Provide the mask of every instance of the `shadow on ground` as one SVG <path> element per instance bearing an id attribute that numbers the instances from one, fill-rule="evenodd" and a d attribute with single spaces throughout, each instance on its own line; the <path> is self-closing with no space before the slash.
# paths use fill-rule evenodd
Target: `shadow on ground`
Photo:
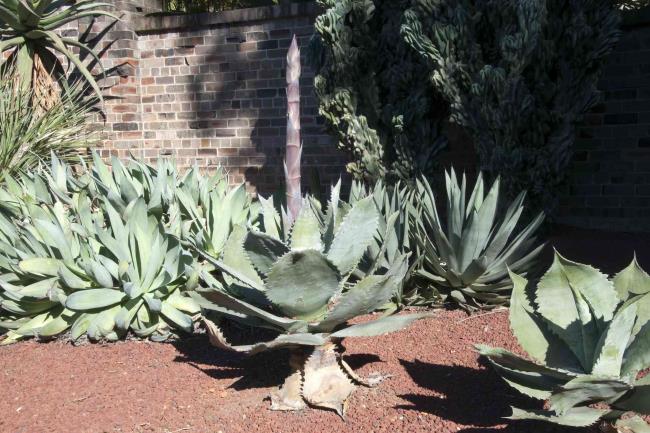
<path id="1" fill-rule="evenodd" d="M 572 433 L 586 433 L 590 430 L 580 429 L 572 429 L 539 422 L 508 421 L 504 418 L 511 414 L 510 405 L 531 409 L 541 409 L 539 403 L 520 394 L 508 387 L 493 370 L 483 363 L 481 369 L 476 369 L 460 366 L 439 365 L 417 361 L 412 362 L 400 360 L 401 364 L 413 381 L 420 387 L 434 392 L 440 396 L 425 394 L 408 394 L 399 396 L 410 403 L 398 406 L 397 408 L 433 414 L 438 417 L 452 421 L 457 424 L 474 426 L 457 431 L 467 433 Z M 503 423 L 508 425 L 503 429 Z"/>

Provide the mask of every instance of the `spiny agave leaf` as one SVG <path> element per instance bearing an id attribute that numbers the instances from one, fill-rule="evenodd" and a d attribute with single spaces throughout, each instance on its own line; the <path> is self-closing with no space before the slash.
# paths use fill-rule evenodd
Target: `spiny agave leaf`
<path id="1" fill-rule="evenodd" d="M 264 227 L 264 232 L 269 235 L 279 240 L 283 240 L 280 234 L 280 216 L 277 211 L 274 205 L 272 197 L 268 199 L 264 199 L 263 197 L 259 197 L 259 201 L 261 205 L 261 210 L 263 219 Z"/>
<path id="2" fill-rule="evenodd" d="M 539 282 L 536 294 L 539 313 L 552 325 L 552 331 L 562 338 L 573 351 L 586 371 L 591 370 L 596 345 L 606 323 L 611 320 L 619 300 L 613 285 L 606 276 L 592 267 L 567 260 L 556 252 L 553 264 Z"/>
<path id="3" fill-rule="evenodd" d="M 614 277 L 613 282 L 620 299 L 624 301 L 628 299 L 631 295 L 650 294 L 650 276 L 642 269 L 638 263 L 635 255 L 632 262 L 623 270 Z"/>
<path id="4" fill-rule="evenodd" d="M 433 317 L 435 313 L 414 313 L 408 314 L 387 316 L 376 320 L 350 326 L 332 334 L 331 337 L 336 338 L 361 337 L 372 337 L 398 331 L 408 326 L 415 321 L 427 318 Z"/>
<path id="5" fill-rule="evenodd" d="M 324 320 L 316 326 L 317 330 L 330 331 L 340 324 L 345 322 L 357 316 L 370 313 L 387 303 L 398 291 L 406 273 L 408 265 L 406 256 L 402 256 L 388 274 L 384 275 L 369 275 L 358 282 L 352 287 L 337 299 Z"/>
<path id="6" fill-rule="evenodd" d="M 371 197 L 366 197 L 355 204 L 345 217 L 332 243 L 327 255 L 329 260 L 338 268 L 342 275 L 346 274 L 352 270 L 360 261 L 366 249 L 375 236 L 378 226 L 378 212 L 374 203 Z"/>
<path id="7" fill-rule="evenodd" d="M 300 212 L 296 220 L 293 225 L 291 233 L 291 249 L 294 251 L 307 250 L 305 249 L 322 251 L 323 247 L 321 239 L 320 224 L 312 208 L 307 201 L 304 201 Z"/>
<path id="8" fill-rule="evenodd" d="M 462 234 L 462 239 L 459 252 L 460 260 L 460 270 L 465 270 L 475 257 L 479 257 L 481 254 L 492 233 L 492 229 L 496 215 L 499 193 L 499 180 L 497 179 L 494 183 L 488 194 L 481 203 L 479 209 L 470 211 L 469 221 L 468 225 Z"/>
<path id="9" fill-rule="evenodd" d="M 632 388 L 630 384 L 614 379 L 606 379 L 590 376 L 581 376 L 572 380 L 564 385 L 549 398 L 551 409 L 560 415 L 564 415 L 578 405 L 587 405 L 592 403 L 613 401 L 617 399 Z"/>
<path id="10" fill-rule="evenodd" d="M 228 350 L 253 355 L 263 351 L 281 348 L 308 346 L 322 346 L 327 340 L 323 334 L 300 333 L 298 334 L 284 334 L 269 342 L 265 342 L 249 345 L 234 346 L 228 343 L 222 333 L 218 326 L 208 319 L 204 318 L 203 321 L 205 325 L 211 344 L 217 347 Z"/>
<path id="11" fill-rule="evenodd" d="M 566 426 L 575 427 L 585 427 L 593 425 L 602 417 L 609 412 L 606 410 L 602 410 L 585 407 L 580 407 L 574 408 L 562 415 L 558 415 L 551 411 L 526 411 L 512 407 L 513 414 L 507 419 L 518 420 L 537 420 L 544 421 Z"/>
<path id="12" fill-rule="evenodd" d="M 592 374 L 608 377 L 620 377 L 623 357 L 631 336 L 631 332 L 637 316 L 637 309 L 635 303 L 617 312 L 606 330 L 602 335 L 595 352 L 594 365 L 592 370 Z"/>
<path id="13" fill-rule="evenodd" d="M 650 322 L 648 320 L 634 338 L 625 352 L 621 373 L 625 377 L 630 377 L 635 378 L 639 371 L 650 368 Z"/>
<path id="14" fill-rule="evenodd" d="M 277 261 L 273 266 L 267 277 L 266 284 L 266 295 L 270 301 L 289 317 L 293 317 L 305 320 L 311 320 L 325 313 L 325 309 L 330 299 L 339 289 L 340 276 L 336 268 L 321 252 L 314 250 L 306 250 L 302 251 L 291 251 Z"/>
<path id="15" fill-rule="evenodd" d="M 198 291 L 190 295 L 202 308 L 211 309 L 217 309 L 214 307 L 223 307 L 239 313 L 256 317 L 278 328 L 288 332 L 299 332 L 307 327 L 307 323 L 301 320 L 289 319 L 275 315 L 227 294 L 219 290 Z"/>
<path id="16" fill-rule="evenodd" d="M 260 231 L 252 230 L 248 232 L 244 241 L 244 248 L 248 257 L 257 271 L 267 276 L 273 264 L 281 257 L 286 254 L 289 250 L 286 245 L 276 238 Z"/>
<path id="17" fill-rule="evenodd" d="M 24 272 L 45 276 L 58 276 L 58 272 L 60 264 L 59 260 L 51 258 L 29 258 L 31 259 L 26 259 L 19 262 L 19 268 Z"/>
<path id="18" fill-rule="evenodd" d="M 614 407 L 627 411 L 633 411 L 642 414 L 650 415 L 650 375 L 648 375 L 634 383 L 634 389 L 627 395 L 614 403 Z"/>
<path id="19" fill-rule="evenodd" d="M 552 368 L 563 368 L 576 371 L 582 371 L 579 361 L 563 341 L 550 331 L 545 323 L 538 318 L 528 297 L 527 289 L 528 281 L 523 277 L 511 272 L 510 277 L 513 283 L 513 288 L 510 303 L 509 315 L 510 327 L 521 347 L 535 360 Z"/>
<path id="20" fill-rule="evenodd" d="M 125 296 L 125 294 L 119 290 L 107 289 L 87 289 L 72 293 L 66 300 L 66 307 L 72 310 L 79 311 L 91 310 L 106 307 L 120 303 Z"/>
<path id="21" fill-rule="evenodd" d="M 508 384 L 522 393 L 531 397 L 542 400 L 547 399 L 551 394 L 554 389 L 576 377 L 576 375 L 570 372 L 537 364 L 522 358 L 504 349 L 493 348 L 483 345 L 476 345 L 476 349 L 481 355 L 486 357 Z"/>
<path id="22" fill-rule="evenodd" d="M 238 225 L 233 227 L 233 229 L 224 247 L 223 263 L 229 267 L 236 270 L 240 274 L 247 278 L 246 279 L 254 282 L 253 288 L 257 288 L 265 285 L 253 266 L 248 256 L 244 247 L 244 241 L 247 235 L 247 231 L 245 227 Z M 234 278 L 238 277 L 233 275 Z M 246 281 L 241 281 L 245 283 Z"/>
<path id="23" fill-rule="evenodd" d="M 259 284 L 256 280 L 249 278 L 245 275 L 241 273 L 238 269 L 232 267 L 212 257 L 208 254 L 204 252 L 199 249 L 194 249 L 197 253 L 211 264 L 222 271 L 226 274 L 255 289 L 263 292 L 266 290 L 263 284 Z"/>

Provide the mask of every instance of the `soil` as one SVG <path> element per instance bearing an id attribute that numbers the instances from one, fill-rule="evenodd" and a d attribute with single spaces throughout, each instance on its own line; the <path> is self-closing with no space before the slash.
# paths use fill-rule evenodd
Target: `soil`
<path id="1" fill-rule="evenodd" d="M 363 375 L 379 372 L 394 375 L 375 389 L 359 388 L 351 399 L 346 422 L 332 412 L 310 409 L 301 413 L 270 412 L 266 398 L 274 387 L 280 384 L 288 371 L 286 353 L 280 352 L 265 353 L 250 358 L 212 348 L 203 334 L 173 343 L 157 343 L 134 341 L 109 344 L 89 344 L 77 347 L 62 341 L 43 343 L 31 341 L 0 348 L 0 433 L 99 433 L 103 432 L 218 433 L 245 432 L 458 432 L 472 433 L 505 432 L 537 433 L 560 432 L 596 432 L 590 429 L 574 430 L 536 422 L 512 422 L 502 419 L 510 413 L 509 405 L 532 409 L 540 407 L 538 403 L 519 394 L 510 388 L 476 356 L 472 345 L 482 343 L 518 350 L 508 327 L 507 312 L 503 310 L 470 317 L 459 311 L 439 311 L 436 317 L 421 321 L 404 331 L 381 337 L 345 341 L 345 359 Z M 608 272 L 617 271 L 631 261 L 632 249 L 637 249 L 642 266 L 650 269 L 649 242 L 642 237 L 577 233 L 559 238 L 558 250 L 570 259 L 590 262 Z"/>

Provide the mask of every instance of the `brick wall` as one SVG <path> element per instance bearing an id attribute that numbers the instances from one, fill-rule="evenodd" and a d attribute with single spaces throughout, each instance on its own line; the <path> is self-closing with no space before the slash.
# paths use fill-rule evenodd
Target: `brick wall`
<path id="1" fill-rule="evenodd" d="M 102 42 L 105 48 L 104 65 L 113 76 L 106 81 L 108 99 L 105 104 L 105 141 L 101 154 L 125 157 L 130 153 L 152 162 L 160 158 L 174 158 L 182 168 L 196 164 L 205 168 L 223 166 L 230 172 L 232 182 L 246 181 L 262 192 L 275 192 L 283 179 L 282 160 L 284 152 L 286 120 L 285 72 L 286 54 L 292 35 L 297 34 L 301 48 L 306 48 L 313 29 L 312 23 L 317 10 L 314 4 L 296 4 L 248 9 L 215 14 L 164 16 L 143 16 L 142 3 L 137 0 L 123 0 L 118 9 L 124 14 L 123 21 L 108 31 Z M 345 159 L 325 132 L 317 113 L 317 102 L 312 88 L 313 74 L 306 65 L 303 49 L 302 102 L 303 176 L 308 178 L 317 166 L 323 184 L 334 182 L 344 170 Z M 104 19 L 94 23 L 92 34 L 97 35 L 107 24 Z"/>
<path id="2" fill-rule="evenodd" d="M 151 161 L 161 157 L 173 157 L 183 166 L 197 165 L 207 168 L 222 165 L 230 171 L 233 183 L 244 180 L 265 193 L 275 191 L 282 182 L 282 160 L 285 132 L 284 59 L 292 33 L 298 34 L 301 46 L 305 47 L 312 32 L 313 18 L 319 12 L 313 4 L 295 4 L 189 16 L 143 16 L 156 10 L 156 2 L 149 0 L 113 0 L 117 10 L 124 14 L 122 21 L 107 29 L 108 21 L 101 19 L 94 23 L 88 37 L 101 37 L 104 65 L 113 76 L 105 82 L 107 89 L 104 155 L 112 154 L 124 157 L 130 153 Z M 602 77 L 603 103 L 587 116 L 579 132 L 567 188 L 561 198 L 560 222 L 584 227 L 624 231 L 650 231 L 650 12 L 626 17 L 623 39 L 611 57 Z M 310 177 L 311 168 L 318 167 L 324 185 L 333 182 L 344 172 L 345 156 L 337 151 L 334 140 L 324 132 L 311 84 L 313 75 L 304 61 L 302 119 L 304 147 L 304 177 Z M 451 148 L 442 155 L 443 163 L 471 169 L 476 159 L 466 135 L 457 130 L 451 138 Z"/>
<path id="3" fill-rule="evenodd" d="M 561 221 L 577 226 L 620 231 L 650 231 L 650 9 L 641 13 L 626 16 L 623 36 L 605 68 L 599 87 L 602 92 L 602 103 L 587 115 L 576 139 L 574 159 L 570 172 L 567 190 L 562 198 Z"/>

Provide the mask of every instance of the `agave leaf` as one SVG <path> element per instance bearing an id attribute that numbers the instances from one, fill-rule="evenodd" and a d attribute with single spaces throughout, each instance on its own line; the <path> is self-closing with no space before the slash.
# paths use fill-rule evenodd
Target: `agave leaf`
<path id="1" fill-rule="evenodd" d="M 310 320 L 324 314 L 329 301 L 339 289 L 340 277 L 336 268 L 321 252 L 314 250 L 304 250 L 302 251 L 291 251 L 276 262 L 267 276 L 266 285 L 266 294 L 269 300 L 287 316 L 305 320 Z"/>
<path id="2" fill-rule="evenodd" d="M 47 322 L 35 332 L 41 337 L 51 337 L 56 336 L 66 331 L 76 319 L 78 315 L 68 310 L 63 310 L 57 314 L 52 317 L 52 319 Z"/>
<path id="3" fill-rule="evenodd" d="M 576 427 L 586 427 L 595 424 L 599 419 L 607 414 L 608 410 L 602 410 L 585 407 L 580 407 L 574 408 L 562 415 L 558 415 L 551 411 L 526 411 L 512 407 L 513 413 L 508 419 L 517 420 L 537 420 L 549 422 L 565 426 Z"/>
<path id="4" fill-rule="evenodd" d="M 107 289 L 87 289 L 72 293 L 66 300 L 66 307 L 72 310 L 79 311 L 91 310 L 111 306 L 120 303 L 125 296 L 125 294 L 119 290 Z"/>
<path id="5" fill-rule="evenodd" d="M 636 335 L 624 354 L 623 364 L 621 370 L 621 374 L 626 377 L 635 377 L 639 371 L 650 368 L 650 321 L 648 321 Z"/>
<path id="6" fill-rule="evenodd" d="M 323 334 L 300 333 L 298 334 L 284 334 L 271 341 L 249 345 L 234 346 L 228 343 L 222 333 L 218 326 L 208 319 L 204 318 L 203 321 L 205 325 L 211 344 L 217 347 L 228 350 L 253 355 L 260 352 L 268 350 L 291 347 L 312 346 L 321 346 L 327 341 Z"/>
<path id="7" fill-rule="evenodd" d="M 60 265 L 60 261 L 56 259 L 50 258 L 33 258 L 29 259 L 26 259 L 19 262 L 19 268 L 24 272 L 30 273 L 38 275 L 55 277 L 58 276 L 58 272 Z"/>
<path id="8" fill-rule="evenodd" d="M 115 326 L 115 318 L 120 310 L 119 304 L 112 307 L 104 310 L 93 316 L 88 326 L 87 335 L 91 340 L 98 341 L 106 338 L 107 340 L 113 334 Z"/>
<path id="9" fill-rule="evenodd" d="M 256 288 L 263 286 L 263 282 L 251 262 L 244 248 L 244 241 L 247 236 L 247 232 L 245 227 L 239 225 L 234 227 L 224 247 L 223 263 L 232 269 L 237 270 L 238 274 L 243 275 L 247 280 L 255 282 L 251 287 Z M 237 276 L 233 275 L 238 280 Z M 241 281 L 245 283 L 246 281 Z"/>
<path id="10" fill-rule="evenodd" d="M 414 313 L 409 314 L 386 316 L 376 320 L 350 326 L 334 333 L 330 336 L 334 338 L 365 337 L 372 337 L 398 331 L 408 326 L 415 321 L 427 318 L 433 317 L 435 313 Z"/>
<path id="11" fill-rule="evenodd" d="M 513 283 L 509 314 L 510 327 L 521 347 L 535 360 L 552 368 L 563 368 L 576 371 L 581 370 L 579 361 L 565 344 L 554 334 L 548 328 L 545 323 L 536 316 L 527 292 L 528 280 L 514 273 L 509 273 Z"/>
<path id="12" fill-rule="evenodd" d="M 503 349 L 497 349 L 482 345 L 477 345 L 476 348 L 482 356 L 486 357 L 508 384 L 522 393 L 531 397 L 543 400 L 548 398 L 553 390 L 559 386 L 573 379 L 577 376 L 570 372 L 537 364 L 524 359 L 510 352 Z"/>
<path id="13" fill-rule="evenodd" d="M 115 317 L 115 323 L 118 328 L 124 330 L 128 330 L 139 309 L 140 309 L 145 301 L 141 298 L 136 299 L 130 299 L 123 305 L 118 313 Z"/>
<path id="14" fill-rule="evenodd" d="M 92 320 L 93 320 L 94 316 L 93 314 L 81 313 L 72 325 L 70 333 L 72 341 L 77 341 L 82 335 L 86 333 Z"/>
<path id="15" fill-rule="evenodd" d="M 345 217 L 332 243 L 327 255 L 329 260 L 336 266 L 343 275 L 351 271 L 360 261 L 366 249 L 375 236 L 378 226 L 378 212 L 374 203 L 371 197 L 366 197 L 355 204 L 350 211 Z"/>
<path id="16" fill-rule="evenodd" d="M 279 240 L 282 240 L 280 233 L 280 216 L 277 211 L 273 203 L 273 198 L 265 199 L 259 196 L 259 201 L 261 205 L 261 209 L 263 220 L 265 233 Z"/>
<path id="17" fill-rule="evenodd" d="M 229 295 L 219 290 L 212 290 L 208 291 L 198 291 L 192 294 L 192 297 L 202 308 L 218 310 L 220 306 L 239 313 L 256 317 L 277 328 L 287 332 L 299 332 L 307 328 L 307 323 L 301 320 L 289 319 L 275 315 Z"/>
<path id="18" fill-rule="evenodd" d="M 627 411 L 633 411 L 642 414 L 650 415 L 650 375 L 647 375 L 636 382 L 632 391 L 623 398 L 614 403 L 614 407 Z"/>
<path id="19" fill-rule="evenodd" d="M 400 261 L 396 263 L 393 269 L 387 275 L 370 275 L 357 282 L 354 286 L 344 293 L 335 302 L 323 321 L 315 326 L 315 328 L 324 331 L 330 331 L 340 324 L 360 315 L 371 313 L 389 301 L 398 291 L 406 273 L 408 264 L 406 260 L 406 256 L 402 256 Z"/>
<path id="20" fill-rule="evenodd" d="M 563 385 L 559 390 L 553 393 L 549 400 L 551 409 L 560 415 L 564 415 L 578 405 L 587 405 L 593 403 L 614 401 L 631 389 L 631 385 L 625 382 L 619 380 L 588 376 L 580 376 Z"/>
<path id="21" fill-rule="evenodd" d="M 193 332 L 192 331 L 193 320 L 186 314 L 180 311 L 174 307 L 168 302 L 163 302 L 162 304 L 161 313 L 165 318 L 172 322 L 175 326 L 189 333 Z"/>
<path id="22" fill-rule="evenodd" d="M 642 269 L 638 263 L 635 255 L 632 262 L 623 270 L 614 277 L 613 282 L 620 299 L 624 301 L 628 299 L 631 295 L 650 294 L 650 276 Z"/>
<path id="23" fill-rule="evenodd" d="M 492 233 L 492 229 L 496 215 L 499 193 L 499 180 L 497 179 L 478 209 L 470 211 L 469 224 L 465 232 L 462 233 L 462 239 L 459 252 L 460 258 L 459 269 L 463 271 L 467 268 L 474 258 L 480 256 Z"/>
<path id="24" fill-rule="evenodd" d="M 606 330 L 602 335 L 595 352 L 594 365 L 591 374 L 608 377 L 620 377 L 623 359 L 624 354 L 629 342 L 637 314 L 637 309 L 635 303 L 617 312 Z"/>
<path id="25" fill-rule="evenodd" d="M 302 206 L 299 214 L 293 225 L 291 233 L 291 249 L 294 251 L 307 250 L 313 250 L 322 251 L 323 247 L 321 239 L 320 224 L 317 217 L 309 203 L 305 201 Z"/>
<path id="26" fill-rule="evenodd" d="M 538 311 L 549 323 L 552 327 L 552 331 L 565 341 L 579 359 L 586 372 L 591 370 L 595 350 L 600 334 L 604 329 L 606 323 L 612 319 L 614 311 L 618 303 L 618 298 L 612 283 L 608 280 L 606 276 L 590 266 L 570 261 L 556 253 L 553 264 L 539 282 L 536 301 L 538 305 Z"/>
<path id="27" fill-rule="evenodd" d="M 281 257 L 286 254 L 289 250 L 286 245 L 276 238 L 265 233 L 253 230 L 247 233 L 244 243 L 244 248 L 251 262 L 257 271 L 265 275 L 267 275 L 274 263 Z"/>

